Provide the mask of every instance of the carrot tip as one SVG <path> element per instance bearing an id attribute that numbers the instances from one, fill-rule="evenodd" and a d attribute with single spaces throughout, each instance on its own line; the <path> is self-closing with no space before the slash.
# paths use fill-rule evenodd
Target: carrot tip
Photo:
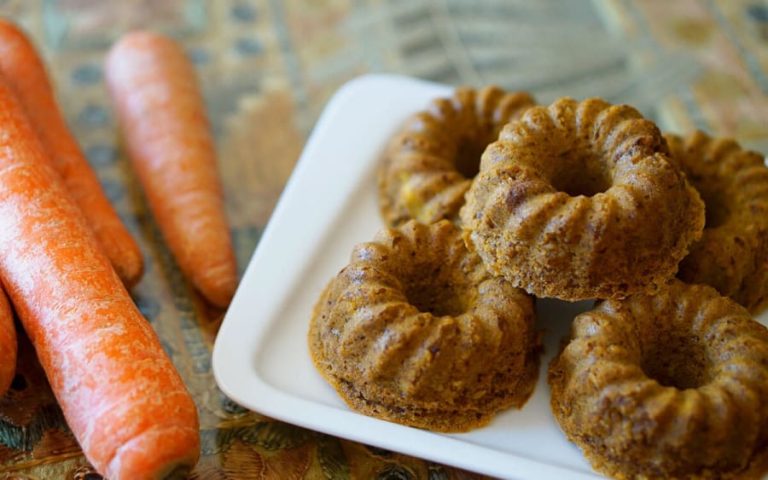
<path id="1" fill-rule="evenodd" d="M 187 478 L 182 475 L 191 471 L 197 462 L 200 454 L 199 441 L 199 434 L 197 429 L 182 428 L 170 426 L 166 427 L 159 426 L 140 435 L 122 447 L 118 454 L 110 463 L 107 469 L 107 476 L 116 480 L 123 479 L 145 478 L 150 479 L 166 479 Z"/>

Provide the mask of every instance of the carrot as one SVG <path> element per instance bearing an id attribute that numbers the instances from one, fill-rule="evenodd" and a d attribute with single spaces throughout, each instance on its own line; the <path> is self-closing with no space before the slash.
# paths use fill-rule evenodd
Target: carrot
<path id="1" fill-rule="evenodd" d="M 143 261 L 140 249 L 107 199 L 96 175 L 89 165 L 76 141 L 70 132 L 54 97 L 53 90 L 43 63 L 31 42 L 20 29 L 8 20 L 0 19 L 0 72 L 4 74 L 12 89 L 16 93 L 42 142 L 55 169 L 62 178 L 69 193 L 82 211 L 99 242 L 119 275 L 129 287 L 140 279 L 143 269 Z"/>
<path id="2" fill-rule="evenodd" d="M 141 315 L 59 178 L 46 160 L 46 153 L 15 94 L 3 79 L 0 83 L 0 253 L 0 278 L 32 343 L 69 426 L 88 459 L 98 471 L 113 480 L 160 478 L 172 472 L 176 475 L 189 470 L 199 456 L 198 420 L 195 405 L 150 325 Z"/>
<path id="3" fill-rule="evenodd" d="M 4 395 L 10 386 L 16 371 L 16 362 L 18 345 L 13 317 L 10 305 L 4 292 L 0 291 L 0 396 Z"/>
<path id="4" fill-rule="evenodd" d="M 142 184 L 155 219 L 181 270 L 212 304 L 223 307 L 229 303 L 236 287 L 236 264 L 224 207 L 214 147 L 201 95 L 193 68 L 180 47 L 169 38 L 146 32 L 134 32 L 123 37 L 109 52 L 106 63 L 106 79 L 119 119 L 129 156 Z"/>

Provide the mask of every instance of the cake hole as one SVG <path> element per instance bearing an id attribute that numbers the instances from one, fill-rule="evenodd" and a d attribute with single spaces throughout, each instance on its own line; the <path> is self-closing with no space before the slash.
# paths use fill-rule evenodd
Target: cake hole
<path id="1" fill-rule="evenodd" d="M 412 277 L 406 281 L 404 286 L 406 296 L 409 302 L 421 312 L 430 313 L 436 316 L 458 316 L 466 311 L 462 287 L 454 281 L 452 277 L 445 272 L 441 265 L 436 268 L 422 268 L 413 273 Z"/>
<path id="2" fill-rule="evenodd" d="M 473 179 L 479 172 L 479 168 L 482 155 L 488 145 L 496 140 L 492 132 L 483 132 L 467 137 L 461 138 L 458 143 L 455 164 L 457 171 L 467 179 Z"/>
<path id="3" fill-rule="evenodd" d="M 715 189 L 711 190 L 704 189 L 700 189 L 699 192 L 705 205 L 705 228 L 709 229 L 718 227 L 726 223 L 730 213 L 723 191 Z"/>
<path id="4" fill-rule="evenodd" d="M 604 165 L 602 160 L 588 152 L 577 150 L 570 150 L 560 154 L 554 163 L 554 169 L 550 180 L 554 188 L 573 197 L 582 196 L 590 197 L 608 190 L 612 184 L 611 177 Z"/>
<path id="5" fill-rule="evenodd" d="M 696 337 L 676 335 L 671 335 L 667 332 L 658 332 L 658 337 L 652 346 L 644 352 L 642 367 L 647 376 L 655 380 L 663 386 L 674 387 L 682 390 L 698 388 L 709 382 L 711 366 L 706 353 L 706 349 Z"/>

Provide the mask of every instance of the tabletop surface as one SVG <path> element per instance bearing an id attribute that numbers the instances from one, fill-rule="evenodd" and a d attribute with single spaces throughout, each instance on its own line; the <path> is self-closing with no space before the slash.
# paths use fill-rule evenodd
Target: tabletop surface
<path id="1" fill-rule="evenodd" d="M 114 205 L 140 244 L 147 264 L 144 278 L 132 291 L 133 298 L 154 327 L 197 402 L 201 423 L 202 457 L 191 479 L 298 478 L 461 479 L 481 476 L 302 429 L 244 410 L 218 391 L 211 370 L 211 351 L 222 312 L 210 309 L 191 291 L 164 245 L 122 149 L 104 84 L 102 64 L 106 50 L 121 33 L 141 27 L 170 34 L 183 44 L 199 73 L 215 134 L 239 269 L 244 269 L 310 131 L 329 96 L 344 82 L 365 72 L 395 72 L 451 84 L 498 84 L 510 89 L 531 90 L 543 104 L 565 95 L 580 98 L 594 96 L 635 105 L 664 129 L 685 132 L 696 128 L 736 138 L 749 148 L 768 153 L 768 2 L 757 0 L 595 0 L 591 2 L 502 0 L 474 2 L 452 0 L 141 0 L 106 2 L 97 0 L 0 0 L 0 14 L 20 22 L 43 52 L 70 125 Z M 0 400 L 0 474 L 10 478 L 97 479 L 67 428 L 27 339 L 21 338 L 17 376 L 9 393 Z"/>

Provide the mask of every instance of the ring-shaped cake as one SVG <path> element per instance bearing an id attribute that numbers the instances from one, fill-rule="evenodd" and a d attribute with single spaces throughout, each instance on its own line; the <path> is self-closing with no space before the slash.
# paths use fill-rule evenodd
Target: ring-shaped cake
<path id="1" fill-rule="evenodd" d="M 713 138 L 700 131 L 683 138 L 669 133 L 666 137 L 673 160 L 677 161 L 692 185 L 700 194 L 705 203 L 706 223 L 702 238 L 691 246 L 689 254 L 683 259 L 678 276 L 686 282 L 707 284 L 715 288 L 723 295 L 730 297 L 754 313 L 766 304 L 768 297 L 768 170 L 762 155 L 741 148 L 738 143 L 730 139 Z"/>
<path id="2" fill-rule="evenodd" d="M 488 144 L 495 141 L 502 127 L 534 104 L 533 98 L 526 92 L 508 93 L 498 87 L 491 86 L 478 90 L 466 87 L 458 88 L 452 97 L 434 100 L 425 111 L 419 112 L 409 119 L 387 147 L 378 181 L 380 211 L 386 224 L 396 226 L 410 219 L 431 223 L 441 219 L 456 220 L 464 199 L 465 193 L 478 170 L 481 155 Z"/>
<path id="3" fill-rule="evenodd" d="M 467 234 L 467 243 L 475 248 L 491 272 L 505 277 L 515 285 L 539 297 L 553 297 L 570 301 L 593 298 L 620 297 L 635 293 L 652 292 L 675 273 L 690 244 L 700 237 L 704 224 L 704 204 L 678 167 L 669 159 L 666 144 L 657 127 L 630 106 L 609 104 L 599 99 L 590 99 L 580 102 L 564 97 L 548 107 L 539 106 L 528 109 L 524 115 L 504 128 L 498 141 L 490 145 L 483 154 L 479 173 L 466 195 L 466 203 L 461 212 L 461 223 Z"/>
<path id="4" fill-rule="evenodd" d="M 540 347 L 538 334 L 535 329 L 533 303 L 530 297 L 504 280 L 490 276 L 477 255 L 466 249 L 459 229 L 446 220 L 427 225 L 411 221 L 396 229 L 383 229 L 373 241 L 356 246 L 349 262 L 327 286 L 317 303 L 310 323 L 309 346 L 312 359 L 317 369 L 351 408 L 368 415 L 412 426 L 438 431 L 464 431 L 484 425 L 499 411 L 512 407 L 521 407 L 532 393 L 537 377 Z"/>
<path id="5" fill-rule="evenodd" d="M 687 284 L 674 279 L 670 286 L 655 296 L 643 295 L 604 301 L 595 309 L 577 316 L 572 326 L 571 340 L 550 366 L 551 405 L 555 417 L 568 438 L 580 447 L 595 469 L 617 478 L 635 479 L 672 478 L 722 479 L 740 475 L 764 466 L 768 438 L 768 329 L 752 319 L 745 309 L 709 286 Z"/>

